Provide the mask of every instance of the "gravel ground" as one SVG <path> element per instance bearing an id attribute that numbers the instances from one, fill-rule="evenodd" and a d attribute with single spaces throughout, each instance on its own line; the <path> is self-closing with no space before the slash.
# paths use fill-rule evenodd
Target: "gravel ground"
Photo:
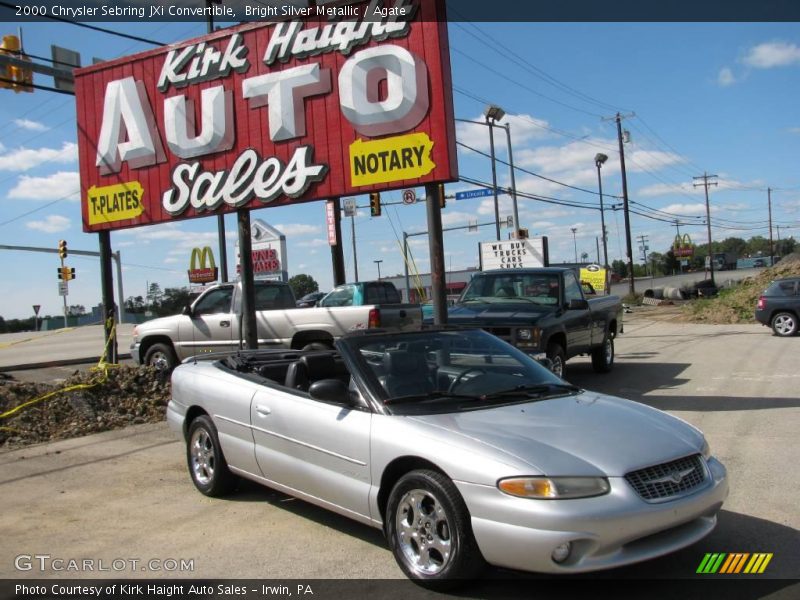
<path id="1" fill-rule="evenodd" d="M 170 384 L 152 368 L 120 366 L 108 368 L 105 377 L 102 371 L 75 372 L 59 386 L 0 379 L 0 415 L 8 415 L 0 418 L 0 448 L 7 449 L 54 440 L 81 436 L 91 433 L 121 428 L 129 425 L 163 421 L 167 403 L 170 397 Z M 26 406 L 14 414 L 6 414 L 17 407 L 51 393 L 50 397 Z"/>

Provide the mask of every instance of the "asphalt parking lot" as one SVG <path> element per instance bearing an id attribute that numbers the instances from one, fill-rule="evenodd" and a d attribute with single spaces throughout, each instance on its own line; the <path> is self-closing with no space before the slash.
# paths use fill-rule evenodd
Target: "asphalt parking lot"
<path id="1" fill-rule="evenodd" d="M 35 564 L 29 570 L 19 570 L 19 556 L 45 554 L 60 558 L 89 558 L 109 564 L 116 559 L 140 561 L 135 568 L 113 573 L 113 577 L 248 578 L 403 578 L 380 532 L 267 489 L 246 482 L 238 494 L 225 499 L 208 499 L 195 491 L 186 472 L 183 444 L 172 436 L 165 424 L 135 426 L 128 429 L 0 453 L 0 489 L 5 504 L 0 514 L 0 578 L 85 577 L 109 576 L 95 571 L 62 572 Z M 800 372 L 796 369 L 800 338 L 777 338 L 761 325 L 708 326 L 659 320 L 656 309 L 640 311 L 626 322 L 626 333 L 617 340 L 617 365 L 609 375 L 595 375 L 586 357 L 568 362 L 567 379 L 583 387 L 640 401 L 679 416 L 704 430 L 714 452 L 729 469 L 731 491 L 715 531 L 706 539 L 671 556 L 598 575 L 604 577 L 681 579 L 703 577 L 694 573 L 706 552 L 766 552 L 775 554 L 762 578 L 797 580 L 800 575 L 800 511 L 796 500 L 800 484 L 800 444 L 797 433 L 800 422 Z M 191 560 L 192 570 L 142 570 L 143 561 Z M 524 580 L 526 575 L 495 571 L 493 576 Z"/>

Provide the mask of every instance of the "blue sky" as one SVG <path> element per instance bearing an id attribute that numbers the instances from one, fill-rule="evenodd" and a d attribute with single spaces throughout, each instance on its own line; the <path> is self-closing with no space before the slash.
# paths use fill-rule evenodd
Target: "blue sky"
<path id="1" fill-rule="evenodd" d="M 549 236 L 552 262 L 575 258 L 571 228 L 575 228 L 578 251 L 594 258 L 600 223 L 594 155 L 601 151 L 610 157 L 602 171 L 604 192 L 609 196 L 622 195 L 615 125 L 602 119 L 617 112 L 636 114 L 623 122 L 631 137 L 625 149 L 631 207 L 668 222 L 632 215 L 632 236 L 648 235 L 651 250 L 666 251 L 677 229 L 669 222 L 678 217 L 695 241 L 705 241 L 703 190 L 692 188 L 693 176 L 717 174 L 719 186 L 711 189 L 713 238 L 767 236 L 767 187 L 772 187 L 773 223 L 780 226 L 781 237 L 798 236 L 800 202 L 800 113 L 800 30 L 797 24 L 535 23 L 452 23 L 449 27 L 456 118 L 480 119 L 486 101 L 504 107 L 511 127 L 515 165 L 518 190 L 580 205 L 568 206 L 519 198 L 520 222 L 533 234 Z M 74 98 L 43 91 L 23 95 L 0 89 L 0 244 L 55 248 L 59 239 L 67 239 L 72 249 L 97 251 L 97 235 L 82 233 L 79 203 Z M 144 295 L 148 281 L 164 287 L 186 286 L 190 248 L 207 241 L 218 257 L 216 219 L 210 218 L 113 232 L 112 247 L 122 253 L 124 296 Z M 326 237 L 324 202 L 256 210 L 251 215 L 283 230 L 288 240 L 288 273 L 310 273 L 326 291 L 332 284 L 330 252 Z M 380 219 L 361 209 L 355 221 L 360 279 L 377 278 L 377 259 L 383 276 L 403 272 L 397 237 L 426 229 L 423 205 L 386 207 Z M 0 296 L 0 315 L 7 319 L 32 316 L 32 304 L 42 304 L 42 314 L 60 315 L 55 255 L 3 250 L 5 293 Z M 91 57 L 112 58 L 152 47 L 65 24 L 30 23 L 23 26 L 25 49 L 30 55 L 49 56 L 51 43 L 80 51 L 85 65 Z M 494 227 L 485 227 L 475 234 L 461 230 L 445 233 L 446 267 L 455 269 L 477 266 L 478 242 L 494 239 Z M 98 260 L 72 256 L 66 262 L 77 269 L 78 279 L 70 284 L 69 303 L 89 307 L 100 302 Z M 107 26 L 168 43 L 204 33 L 204 23 L 107 24 Z M 491 198 L 449 202 L 442 215 L 445 227 L 464 226 L 471 220 L 492 221 L 494 209 Z M 490 160 L 459 145 L 459 168 L 461 175 L 485 182 L 491 179 Z M 621 211 L 607 211 L 609 261 L 624 256 L 624 224 Z M 480 125 L 458 124 L 457 141 L 488 153 L 488 131 Z M 422 272 L 429 267 L 427 237 L 412 237 L 415 262 Z M 354 278 L 349 221 L 343 227 L 347 279 Z M 226 217 L 230 273 L 234 273 L 235 216 Z M 505 161 L 504 131 L 496 130 L 497 156 Z M 508 186 L 508 166 L 497 163 L 499 185 Z M 509 198 L 501 196 L 500 217 L 512 214 Z M 475 187 L 460 183 L 447 185 L 447 194 Z M 384 201 L 400 201 L 400 191 L 383 194 Z M 17 23 L 3 23 L 3 34 L 16 32 Z M 52 81 L 39 76 L 37 82 L 50 86 Z M 619 201 L 607 196 L 606 206 Z"/>

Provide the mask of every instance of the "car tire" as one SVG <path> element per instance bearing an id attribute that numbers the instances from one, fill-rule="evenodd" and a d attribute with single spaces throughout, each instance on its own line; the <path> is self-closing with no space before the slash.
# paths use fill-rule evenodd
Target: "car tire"
<path id="1" fill-rule="evenodd" d="M 143 363 L 148 366 L 152 366 L 157 370 L 167 373 L 172 371 L 178 365 L 178 359 L 171 345 L 164 343 L 156 343 L 149 347 L 145 354 Z"/>
<path id="2" fill-rule="evenodd" d="M 558 376 L 562 378 L 565 376 L 566 370 L 566 356 L 564 350 L 560 344 L 556 343 L 552 343 L 548 345 L 546 353 L 547 358 L 551 361 L 552 365 L 551 371 Z"/>
<path id="3" fill-rule="evenodd" d="M 600 373 L 606 373 L 611 371 L 613 367 L 615 355 L 614 342 L 613 336 L 606 334 L 602 344 L 598 347 L 594 348 L 591 353 L 592 366 L 595 372 Z"/>
<path id="4" fill-rule="evenodd" d="M 464 501 L 452 481 L 441 473 L 431 470 L 415 470 L 404 475 L 394 486 L 388 499 L 386 515 L 386 534 L 392 551 L 398 564 L 407 577 L 424 587 L 438 590 L 451 589 L 466 580 L 478 577 L 486 565 L 472 533 L 470 517 Z"/>
<path id="5" fill-rule="evenodd" d="M 786 312 L 779 312 L 773 316 L 771 326 L 776 336 L 787 337 L 795 335 L 798 330 L 798 318 L 794 314 Z"/>
<path id="6" fill-rule="evenodd" d="M 188 430 L 187 447 L 187 462 L 192 480 L 196 488 L 206 496 L 217 497 L 230 493 L 236 487 L 237 477 L 230 472 L 219 442 L 217 431 L 210 417 L 202 414 L 192 421 Z"/>

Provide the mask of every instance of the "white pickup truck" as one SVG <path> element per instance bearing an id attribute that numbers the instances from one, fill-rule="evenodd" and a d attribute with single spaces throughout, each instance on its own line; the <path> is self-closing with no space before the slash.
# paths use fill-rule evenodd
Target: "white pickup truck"
<path id="1" fill-rule="evenodd" d="M 332 347 L 333 340 L 349 332 L 371 328 L 398 330 L 420 329 L 422 320 L 422 313 L 419 304 L 360 304 L 342 305 L 311 308 L 295 308 L 295 297 L 288 283 L 258 280 L 255 284 L 255 305 L 259 347 L 295 349 L 327 349 Z M 240 348 L 241 298 L 241 283 L 225 283 L 207 289 L 179 315 L 157 318 L 134 327 L 131 354 L 136 364 L 146 364 L 169 371 L 186 358 L 204 353 L 234 351 Z"/>

